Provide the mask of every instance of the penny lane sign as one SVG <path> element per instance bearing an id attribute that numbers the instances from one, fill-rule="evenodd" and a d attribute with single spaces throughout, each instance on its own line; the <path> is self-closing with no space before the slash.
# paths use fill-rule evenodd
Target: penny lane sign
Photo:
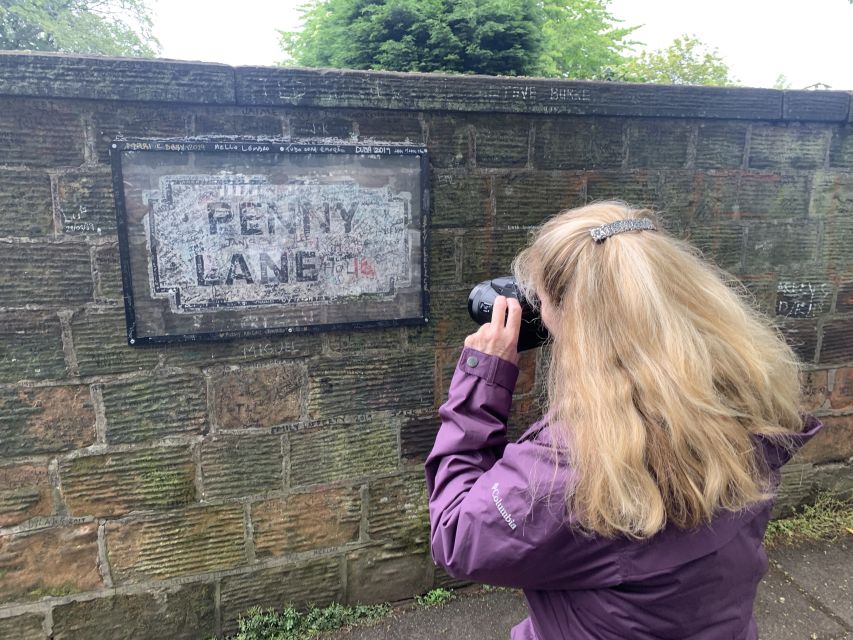
<path id="1" fill-rule="evenodd" d="M 428 159 L 424 146 L 394 144 L 296 143 L 220 140 L 116 140 L 112 145 L 112 162 L 129 344 L 215 339 L 322 330 L 421 323 L 427 322 L 426 218 L 428 210 Z"/>

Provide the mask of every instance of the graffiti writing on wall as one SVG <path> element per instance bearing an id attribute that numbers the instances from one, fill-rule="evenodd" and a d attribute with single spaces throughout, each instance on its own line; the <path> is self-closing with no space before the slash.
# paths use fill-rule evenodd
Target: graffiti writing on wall
<path id="1" fill-rule="evenodd" d="M 331 184 L 270 184 L 265 176 L 239 175 L 224 176 L 172 175 L 160 178 L 160 191 L 150 201 L 149 237 L 152 289 L 155 295 L 168 298 L 175 312 L 194 312 L 198 310 L 337 300 L 358 295 L 393 296 L 397 287 L 411 285 L 411 245 L 409 239 L 412 194 L 385 187 L 363 187 L 351 181 Z"/>

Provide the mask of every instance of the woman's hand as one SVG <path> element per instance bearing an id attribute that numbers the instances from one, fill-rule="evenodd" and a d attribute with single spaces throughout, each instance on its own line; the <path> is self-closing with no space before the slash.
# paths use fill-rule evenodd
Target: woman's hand
<path id="1" fill-rule="evenodd" d="M 521 322 L 522 311 L 520 303 L 516 299 L 498 295 L 493 305 L 491 321 L 480 326 L 479 330 L 465 339 L 464 345 L 490 355 L 494 355 L 517 365 L 519 360 L 517 346 Z"/>

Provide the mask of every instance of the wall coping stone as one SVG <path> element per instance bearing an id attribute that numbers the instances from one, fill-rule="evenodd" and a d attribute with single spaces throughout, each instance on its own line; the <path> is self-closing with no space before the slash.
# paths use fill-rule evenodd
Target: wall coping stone
<path id="1" fill-rule="evenodd" d="M 213 104 L 234 104 L 234 68 L 222 64 L 128 58 L 118 58 L 95 56 L 74 56 L 52 53 L 34 53 L 11 51 L 0 51 L 0 95 L 36 97 Z"/>
<path id="2" fill-rule="evenodd" d="M 409 73 L 288 67 L 233 67 L 221 64 L 154 59 L 118 58 L 10 51 L 0 51 L 0 95 L 10 96 L 250 106 L 272 106 L 512 113 L 837 122 L 853 121 L 852 91 L 786 91 L 760 88 L 683 86 L 580 81 L 539 78 Z"/>

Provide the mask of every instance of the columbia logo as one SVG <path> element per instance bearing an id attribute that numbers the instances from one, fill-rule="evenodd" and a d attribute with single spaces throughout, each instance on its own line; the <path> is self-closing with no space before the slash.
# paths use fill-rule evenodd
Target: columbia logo
<path id="1" fill-rule="evenodd" d="M 515 530 L 517 525 L 511 515 L 504 507 L 499 492 L 499 483 L 495 482 L 491 488 L 493 500 L 500 514 L 512 530 Z"/>

